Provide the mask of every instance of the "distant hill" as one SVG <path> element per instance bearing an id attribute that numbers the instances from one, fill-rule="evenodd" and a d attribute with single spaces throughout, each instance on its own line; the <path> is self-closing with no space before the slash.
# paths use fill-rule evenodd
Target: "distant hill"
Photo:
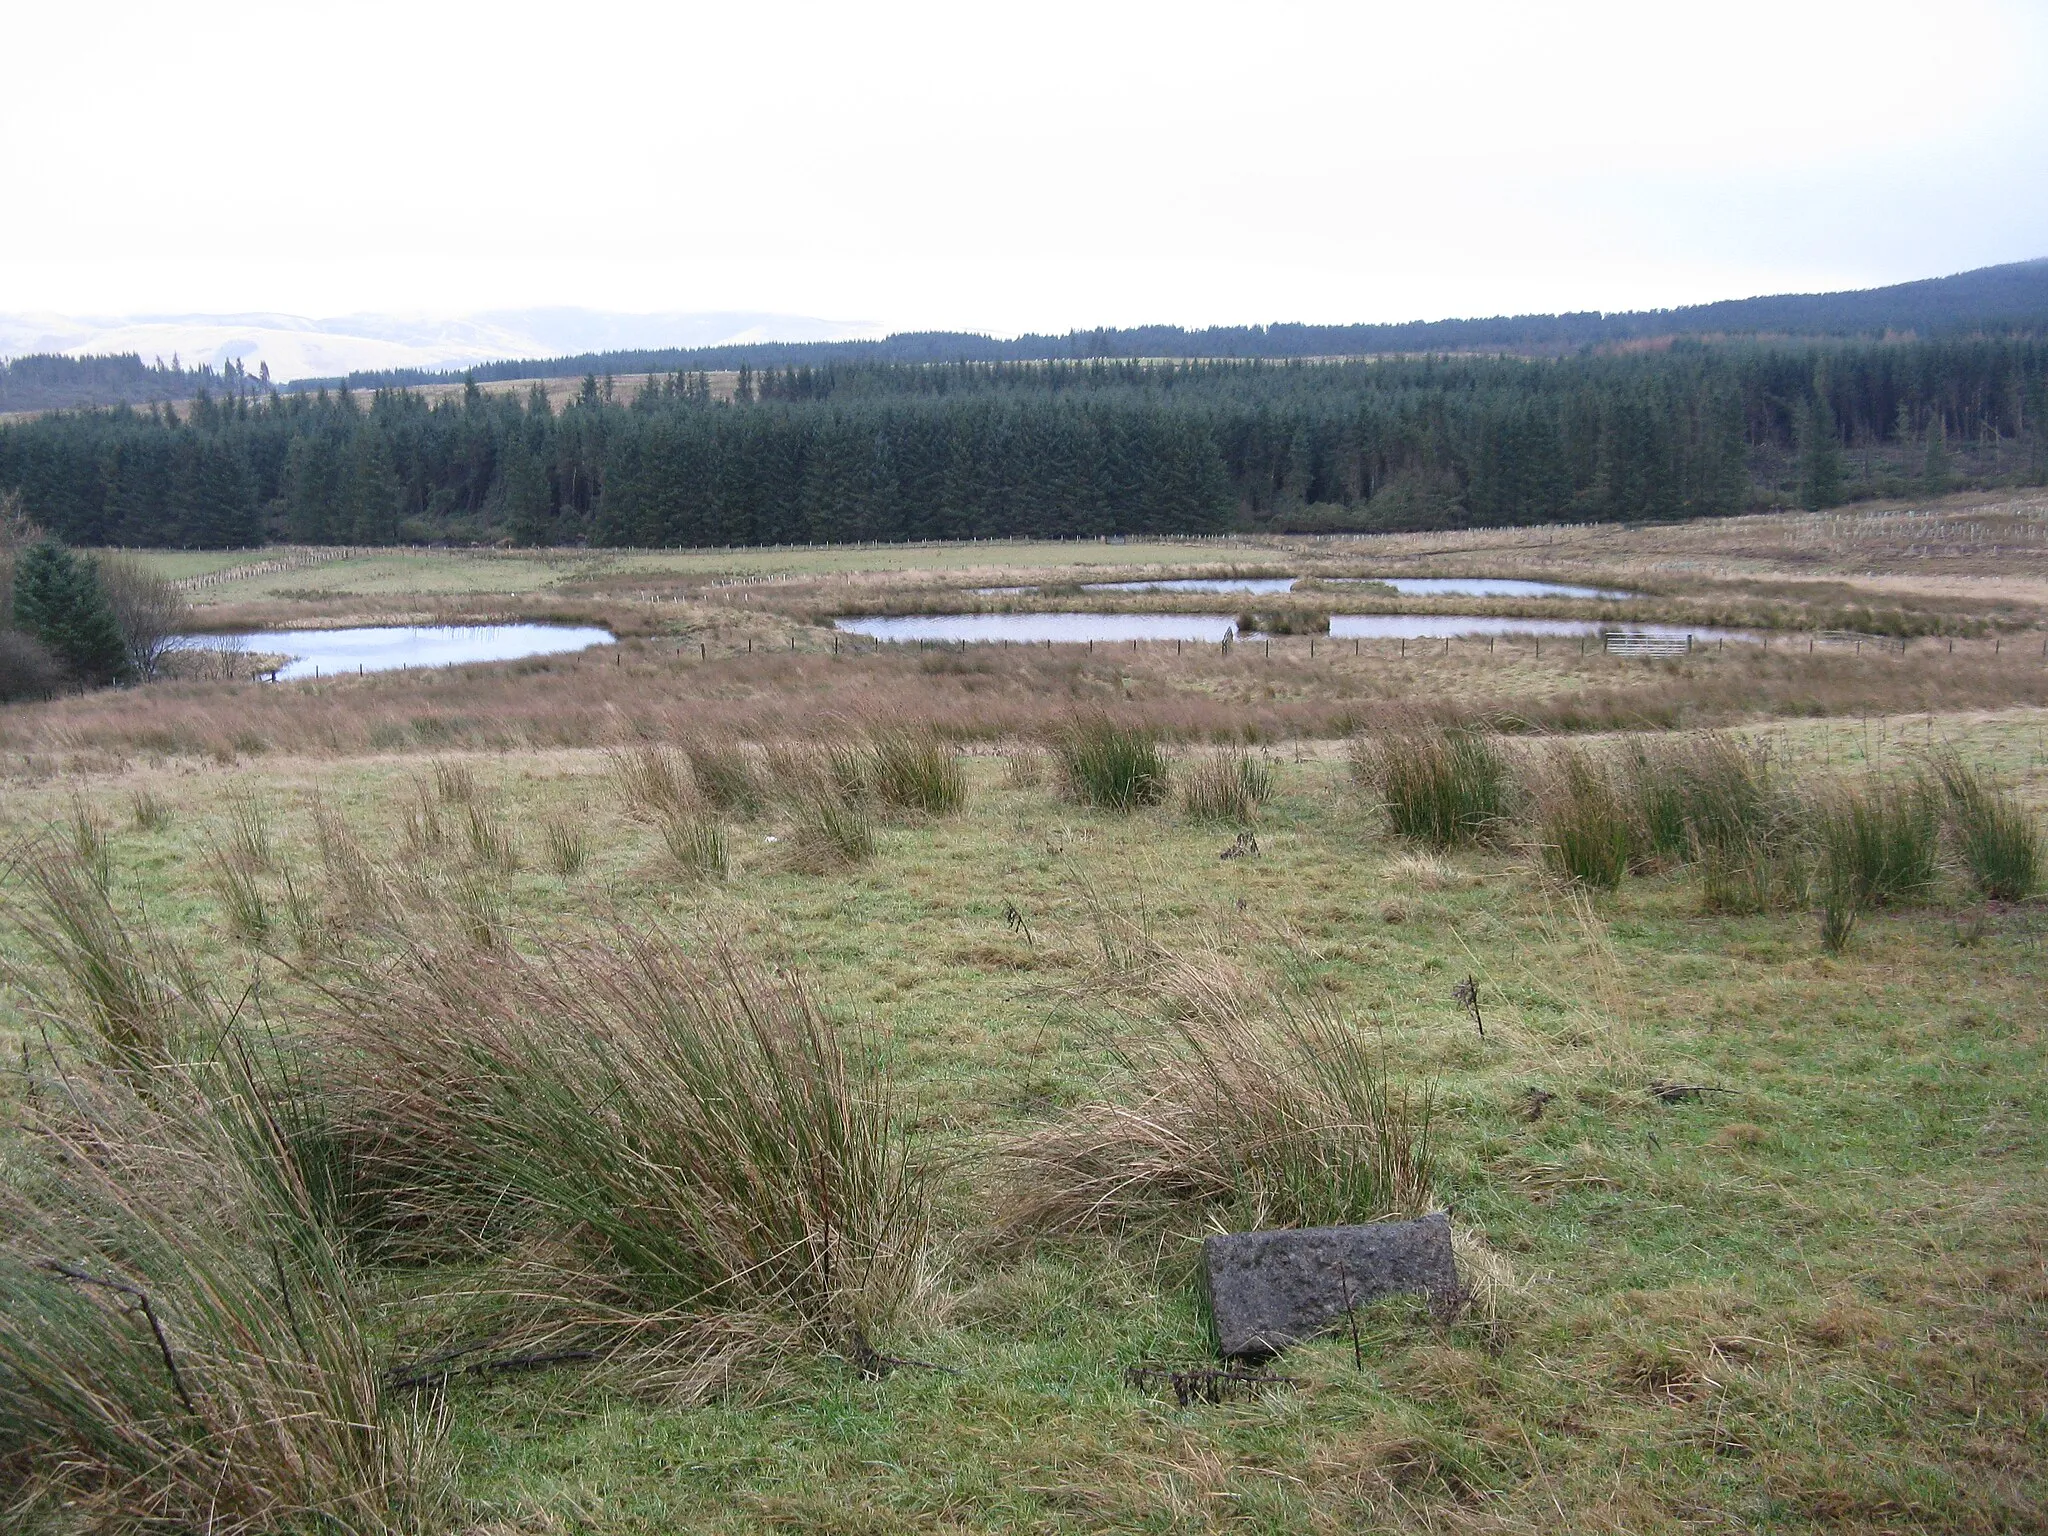
<path id="1" fill-rule="evenodd" d="M 1427 353 L 1512 353 L 1554 355 L 1683 337 L 1937 337 L 1977 333 L 2048 336 L 2048 258 L 1865 290 L 1756 297 L 1662 310 L 1553 314 L 1351 325 L 1278 324 L 1193 330 L 1171 325 L 1085 330 L 1002 339 L 966 332 L 905 332 L 875 340 L 833 339 L 831 323 L 779 316 L 727 315 L 628 316 L 569 310 L 508 312 L 445 325 L 431 337 L 416 326 L 353 316 L 348 331 L 384 346 L 433 346 L 479 358 L 469 369 L 479 381 L 854 363 L 914 363 L 1091 358 L 1299 358 Z M 144 365 L 139 354 L 57 355 L 54 349 L 0 365 L 0 412 L 173 399 L 234 386 L 232 359 L 184 369 Z M 464 369 L 431 363 L 294 379 L 288 388 L 408 386 L 459 380 Z M 521 332 L 543 346 L 581 343 L 598 349 L 511 357 L 506 342 Z M 689 344 L 706 335 L 722 338 L 711 344 L 614 346 L 629 339 Z M 281 317 L 236 317 L 277 327 Z M 757 340 L 763 331 L 807 339 Z"/>
<path id="2" fill-rule="evenodd" d="M 473 371 L 480 382 L 598 372 L 637 373 L 872 362 L 1026 361 L 1059 358 L 1298 358 L 1416 353 L 1497 352 L 1556 354 L 1657 338 L 1725 336 L 1870 337 L 1907 333 L 1922 337 L 1975 333 L 2048 335 L 2048 258 L 1866 290 L 1757 297 L 1669 309 L 1606 314 L 1595 312 L 1353 325 L 1282 324 L 1193 330 L 1169 325 L 1071 331 L 1061 336 L 1030 334 L 1006 340 L 965 332 L 905 332 L 878 340 L 774 343 L 609 351 L 486 364 Z M 347 381 L 357 387 L 425 383 L 444 376 L 393 370 L 352 374 Z M 300 381 L 299 388 L 342 381 Z"/>

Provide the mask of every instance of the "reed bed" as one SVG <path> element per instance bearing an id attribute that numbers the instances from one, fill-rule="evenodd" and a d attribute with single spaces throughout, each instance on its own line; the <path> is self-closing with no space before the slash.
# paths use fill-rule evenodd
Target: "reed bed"
<path id="1" fill-rule="evenodd" d="M 231 935 L 247 943 L 260 945 L 270 934 L 272 927 L 269 905 L 256 870 L 235 853 L 214 845 L 209 848 L 206 859 L 210 881 Z"/>
<path id="2" fill-rule="evenodd" d="M 475 797 L 466 803 L 464 819 L 471 857 L 480 868 L 506 873 L 517 870 L 519 863 L 516 841 L 509 818 L 499 806 L 487 798 Z"/>
<path id="3" fill-rule="evenodd" d="M 93 805 L 74 793 L 66 826 L 72 856 L 78 870 L 103 889 L 110 886 L 112 878 L 112 855 L 109 828 L 104 818 Z"/>
<path id="4" fill-rule="evenodd" d="M 1860 783 L 1843 783 L 1821 793 L 1813 823 L 1821 858 L 1821 879 L 1830 906 L 1844 906 L 1853 911 L 1922 900 L 1931 893 L 1939 879 L 1940 801 L 1938 787 L 1920 772 L 1889 776 L 1869 775 Z"/>
<path id="5" fill-rule="evenodd" d="M 137 831 L 155 833 L 165 830 L 171 822 L 170 808 L 158 796 L 148 789 L 136 789 L 130 795 L 130 820 Z"/>
<path id="6" fill-rule="evenodd" d="M 30 851 L 16 864 L 24 891 L 7 901 L 7 916 L 61 985 L 54 989 L 42 974 L 11 965 L 6 970 L 46 1026 L 88 1060 L 119 1068 L 147 1069 L 172 1059 L 187 1034 L 182 996 L 186 987 L 182 965 L 168 964 L 165 950 L 151 931 L 134 932 L 116 909 L 107 887 L 74 849 L 47 845 Z"/>
<path id="7" fill-rule="evenodd" d="M 239 788 L 228 796 L 228 821 L 225 846 L 226 854 L 247 871 L 270 871 L 275 865 L 275 856 L 271 834 L 269 809 L 262 797 L 251 790 Z"/>
<path id="8" fill-rule="evenodd" d="M 682 748 L 701 794 L 710 805 L 725 815 L 744 820 L 758 816 L 766 806 L 767 795 L 751 758 L 737 737 L 720 738 L 696 738 L 686 741 Z"/>
<path id="9" fill-rule="evenodd" d="M 644 744 L 627 750 L 611 749 L 606 754 L 607 771 L 629 815 L 657 823 L 693 811 L 705 797 L 699 794 L 699 781 L 688 757 L 659 744 Z"/>

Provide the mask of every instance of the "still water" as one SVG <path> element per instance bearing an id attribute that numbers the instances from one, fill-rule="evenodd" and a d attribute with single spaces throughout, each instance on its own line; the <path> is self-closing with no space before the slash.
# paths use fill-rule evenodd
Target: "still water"
<path id="1" fill-rule="evenodd" d="M 232 643 L 237 649 L 258 654 L 284 654 L 291 658 L 276 674 L 282 680 L 405 668 L 438 667 L 577 651 L 616 640 L 610 632 L 599 627 L 532 624 L 488 626 L 367 627 L 259 632 L 217 637 L 194 637 L 194 645 Z"/>
<path id="2" fill-rule="evenodd" d="M 1542 597 L 1589 599 L 1622 599 L 1638 595 L 1627 591 L 1525 579 L 1472 577 L 1423 578 L 1409 577 L 1326 577 L 1333 584 L 1380 585 L 1402 594 L 1423 596 Z M 1082 583 L 1081 591 L 1279 594 L 1292 591 L 1297 578 L 1185 578 Z M 1004 595 L 1031 592 L 1039 588 L 1010 586 L 975 588 L 978 595 Z"/>
<path id="3" fill-rule="evenodd" d="M 1069 613 L 969 614 L 838 618 L 837 629 L 887 642 L 930 641 L 954 642 L 1067 643 L 1161 640 L 1194 640 L 1215 643 L 1239 633 L 1234 619 L 1224 615 Z M 1581 636 L 1613 631 L 1663 638 L 1693 637 L 1696 643 L 1754 639 L 1754 635 L 1734 630 L 1651 624 L 1614 625 L 1592 620 L 1519 618 L 1484 615 L 1333 615 L 1330 634 L 1338 638 L 1414 639 L 1480 635 L 1527 634 L 1546 636 Z"/>
<path id="4" fill-rule="evenodd" d="M 1328 578 L 1332 583 L 1381 585 L 1405 595 L 1429 595 L 1535 597 L 1550 597 L 1592 599 L 1622 599 L 1638 595 L 1625 591 L 1523 579 L 1471 577 L 1429 578 L 1392 577 L 1360 577 L 1356 578 Z"/>

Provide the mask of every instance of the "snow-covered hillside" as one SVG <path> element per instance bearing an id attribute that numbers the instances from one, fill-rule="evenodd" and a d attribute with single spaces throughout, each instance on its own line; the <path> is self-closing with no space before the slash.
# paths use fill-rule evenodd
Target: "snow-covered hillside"
<path id="1" fill-rule="evenodd" d="M 82 317 L 45 314 L 0 314 L 0 358 L 48 352 L 74 355 L 136 353 L 146 364 L 177 357 L 186 367 L 240 361 L 253 375 L 267 362 L 273 380 L 283 381 L 393 368 L 448 369 L 499 359 L 560 356 L 588 351 L 717 345 L 731 342 L 836 340 L 880 335 L 878 327 L 798 316 L 746 312 L 635 314 L 568 308 L 491 311 L 458 317 L 356 315 L 324 319 L 278 314 Z"/>

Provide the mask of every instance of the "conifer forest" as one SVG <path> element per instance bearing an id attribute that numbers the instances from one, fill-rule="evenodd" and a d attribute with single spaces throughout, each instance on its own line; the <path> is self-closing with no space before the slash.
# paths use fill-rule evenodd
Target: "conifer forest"
<path id="1" fill-rule="evenodd" d="M 1677 341 L 1643 350 L 1542 359 L 1466 355 L 1337 362 L 1097 360 L 747 368 L 716 392 L 705 372 L 676 372 L 625 388 L 594 372 L 559 410 L 540 388 L 425 395 L 403 388 L 282 393 L 239 375 L 181 407 L 64 410 L 0 425 L 0 483 L 40 527 L 74 545 L 237 548 L 279 539 L 308 543 L 508 542 L 525 545 L 685 546 L 1259 531 L 1393 530 L 1594 521 L 1656 521 L 2048 477 L 2048 342 L 2013 337 L 1922 341 L 1799 343 Z"/>

